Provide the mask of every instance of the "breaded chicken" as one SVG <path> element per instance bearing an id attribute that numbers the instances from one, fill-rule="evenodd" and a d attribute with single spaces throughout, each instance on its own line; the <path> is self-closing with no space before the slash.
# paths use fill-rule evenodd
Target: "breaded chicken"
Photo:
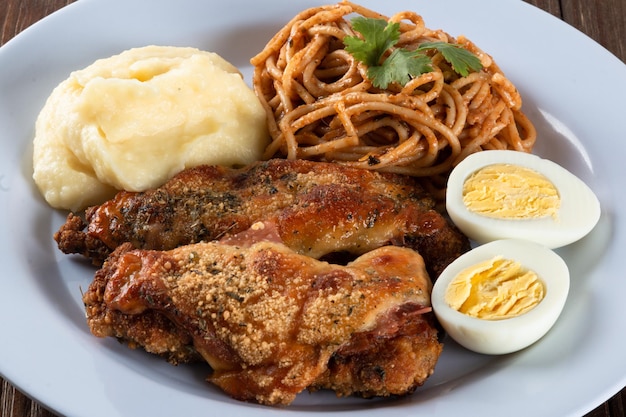
<path id="1" fill-rule="evenodd" d="M 184 358 L 189 355 L 202 357 L 214 369 L 207 379 L 236 399 L 267 404 L 290 404 L 302 390 L 333 389 L 338 395 L 383 396 L 409 394 L 432 374 L 442 349 L 430 304 L 431 281 L 427 274 L 422 257 L 411 249 L 387 245 L 361 256 L 346 266 L 335 265 L 298 254 L 284 245 L 268 239 L 240 246 L 211 242 L 187 245 L 168 251 L 138 250 L 127 244 L 120 246 L 107 260 L 84 296 L 89 327 L 96 336 L 113 336 L 153 352 Z"/>

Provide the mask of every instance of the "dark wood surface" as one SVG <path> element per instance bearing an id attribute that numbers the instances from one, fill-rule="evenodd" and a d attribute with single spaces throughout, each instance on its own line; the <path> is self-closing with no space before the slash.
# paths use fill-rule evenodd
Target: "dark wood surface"
<path id="1" fill-rule="evenodd" d="M 626 0 L 616 0 L 591 1 L 587 0 L 525 0 L 528 2 L 556 16 L 590 36 L 626 63 Z M 0 0 L 0 45 L 4 44 L 21 31 L 51 13 L 73 2 L 73 0 Z M 44 408 L 35 401 L 32 401 L 8 382 L 0 378 L 0 417 L 55 417 L 55 415 Z M 624 405 L 626 401 L 626 387 L 584 417 L 625 417 Z M 587 382 L 593 385 L 593 380 Z"/>

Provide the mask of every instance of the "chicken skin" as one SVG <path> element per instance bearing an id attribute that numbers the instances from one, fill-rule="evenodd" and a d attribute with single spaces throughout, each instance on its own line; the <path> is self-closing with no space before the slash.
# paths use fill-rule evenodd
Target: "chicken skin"
<path id="1" fill-rule="evenodd" d="M 275 226 L 283 243 L 298 253 L 318 259 L 337 253 L 348 253 L 355 257 L 378 247 L 391 244 L 415 249 L 424 257 L 428 271 L 434 279 L 450 262 L 469 249 L 469 240 L 435 209 L 435 203 L 414 178 L 359 169 L 332 163 L 277 159 L 256 163 L 240 169 L 206 166 L 185 170 L 159 188 L 140 193 L 120 192 L 114 199 L 87 210 L 84 222 L 78 215 L 70 214 L 67 221 L 54 236 L 63 253 L 78 253 L 90 258 L 99 266 L 118 245 L 129 242 L 135 247 L 143 249 L 168 250 L 186 244 L 220 239 L 245 231 L 255 222 L 262 221 Z"/>
<path id="2" fill-rule="evenodd" d="M 116 249 L 97 273 L 84 297 L 89 327 L 96 336 L 113 336 L 156 353 L 162 351 L 176 356 L 201 358 L 210 364 L 212 372 L 207 379 L 236 399 L 274 405 L 289 405 L 302 390 L 333 389 L 338 395 L 381 396 L 410 394 L 431 375 L 442 349 L 430 304 L 431 282 L 421 256 L 409 248 L 387 246 L 368 252 L 345 266 L 331 264 L 299 254 L 279 242 L 266 239 L 242 245 L 208 242 L 186 245 L 167 251 L 141 250 L 125 244 Z"/>

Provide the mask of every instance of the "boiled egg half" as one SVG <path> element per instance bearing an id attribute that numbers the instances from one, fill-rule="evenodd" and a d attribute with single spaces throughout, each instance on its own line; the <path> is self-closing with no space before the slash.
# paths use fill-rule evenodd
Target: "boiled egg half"
<path id="1" fill-rule="evenodd" d="M 494 240 L 511 238 L 524 239 L 540 243 L 550 248 L 557 248 L 581 239 L 594 228 L 600 218 L 600 206 L 598 198 L 584 182 L 564 168 L 553 162 L 525 152 L 506 150 L 489 150 L 470 155 L 455 167 L 449 177 L 446 194 L 446 209 L 453 222 L 471 239 L 479 243 L 484 243 Z"/>
<path id="2" fill-rule="evenodd" d="M 559 317 L 565 304 L 569 290 L 570 277 L 567 265 L 559 255 L 545 246 L 525 240 L 507 239 L 493 241 L 475 248 L 456 259 L 443 271 L 434 284 L 431 297 L 433 310 L 439 321 L 449 336 L 465 348 L 484 354 L 505 354 L 523 349 L 534 343 L 547 333 Z"/>

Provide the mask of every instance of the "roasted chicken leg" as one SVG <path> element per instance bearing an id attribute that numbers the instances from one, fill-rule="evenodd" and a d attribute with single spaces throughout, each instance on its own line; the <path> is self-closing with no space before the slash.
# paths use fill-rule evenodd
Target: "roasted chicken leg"
<path id="1" fill-rule="evenodd" d="M 416 249 L 425 259 L 428 271 L 434 279 L 454 259 L 470 248 L 468 240 L 434 208 L 435 202 L 413 178 L 348 167 L 333 163 L 275 159 L 270 161 L 256 163 L 241 169 L 207 166 L 185 170 L 160 188 L 140 193 L 120 192 L 114 199 L 86 211 L 86 222 L 72 213 L 54 237 L 63 253 L 79 253 L 91 258 L 98 266 L 119 245 L 129 242 L 136 248 L 166 250 L 190 243 L 215 240 L 247 230 L 256 221 L 274 224 L 284 244 L 301 254 L 318 259 L 333 253 L 348 253 L 357 256 L 384 245 L 392 244 Z"/>
<path id="2" fill-rule="evenodd" d="M 430 307 L 431 282 L 426 272 L 422 257 L 411 249 L 387 246 L 361 256 L 346 266 L 334 265 L 298 254 L 280 243 L 266 240 L 245 247 L 212 242 L 187 245 L 168 251 L 134 250 L 130 244 L 121 245 L 106 261 L 84 296 L 89 327 L 97 336 L 114 336 L 152 351 L 184 349 L 183 356 L 193 351 L 209 363 L 214 371 L 207 379 L 235 398 L 267 404 L 289 404 L 301 390 L 334 389 L 338 395 L 383 396 L 409 394 L 431 375 L 442 349 Z M 150 334 L 143 334 L 144 329 L 152 329 Z"/>

